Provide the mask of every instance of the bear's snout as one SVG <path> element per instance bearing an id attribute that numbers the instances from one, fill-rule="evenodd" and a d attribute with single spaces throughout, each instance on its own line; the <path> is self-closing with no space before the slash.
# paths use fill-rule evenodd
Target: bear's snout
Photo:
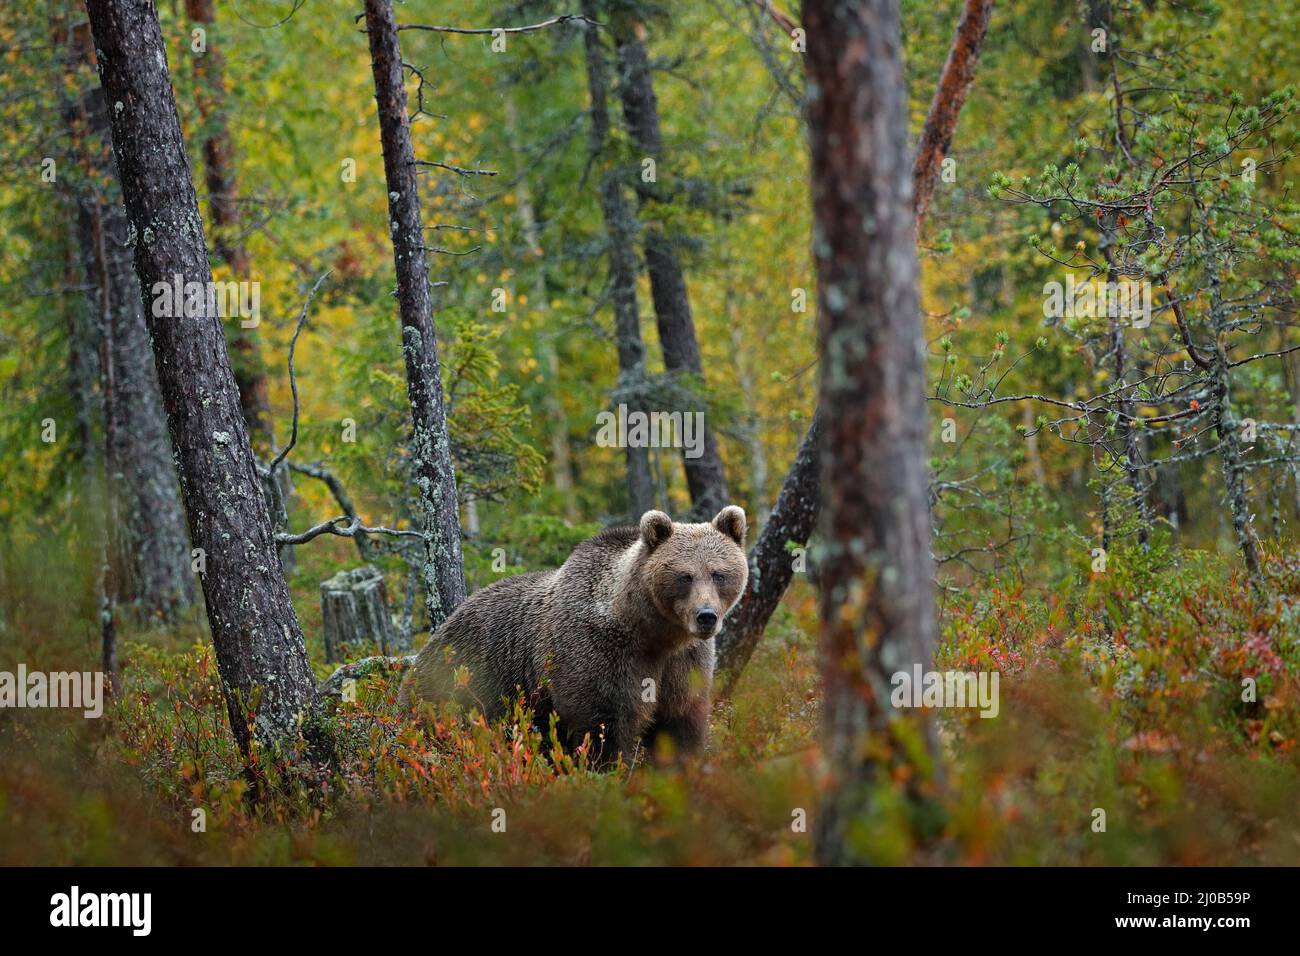
<path id="1" fill-rule="evenodd" d="M 703 608 L 696 612 L 695 621 L 697 635 L 703 638 L 711 637 L 718 620 L 718 614 L 712 608 Z"/>

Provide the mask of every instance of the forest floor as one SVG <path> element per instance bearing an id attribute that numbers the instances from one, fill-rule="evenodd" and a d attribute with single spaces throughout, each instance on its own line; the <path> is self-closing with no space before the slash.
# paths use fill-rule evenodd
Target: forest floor
<path id="1" fill-rule="evenodd" d="M 124 634 L 122 691 L 97 721 L 68 710 L 0 710 L 0 864 L 809 864 L 817 800 L 815 617 L 811 590 L 800 584 L 777 615 L 732 699 L 716 704 L 708 756 L 680 767 L 591 772 L 582 753 L 561 753 L 519 714 L 494 726 L 448 713 L 400 716 L 392 705 L 397 682 L 368 677 L 357 701 L 332 714 L 342 760 L 323 797 L 273 772 L 273 796 L 253 806 L 229 730 L 203 622 Z M 1114 555 L 1108 574 L 1070 577 L 1043 591 L 1012 583 L 946 592 L 936 668 L 1000 672 L 1000 714 L 984 720 L 973 710 L 941 712 L 944 768 L 920 783 L 933 796 L 922 819 L 900 798 L 908 774 L 880 781 L 870 817 L 853 834 L 880 863 L 1043 864 L 1300 864 L 1300 692 L 1300 557 L 1269 559 L 1270 599 L 1258 603 L 1227 560 L 1198 551 Z M 33 562 L 0 593 L 0 669 L 85 670 L 98 658 L 92 587 L 68 555 Z M 319 676 L 328 675 L 312 613 L 319 571 L 310 561 L 294 577 L 295 596 Z"/>

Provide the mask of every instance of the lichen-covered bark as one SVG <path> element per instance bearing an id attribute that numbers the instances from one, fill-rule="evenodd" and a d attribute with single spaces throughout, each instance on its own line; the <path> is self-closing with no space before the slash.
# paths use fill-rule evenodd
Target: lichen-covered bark
<path id="1" fill-rule="evenodd" d="M 599 192 L 608 242 L 608 268 L 610 293 L 615 317 L 615 334 L 619 367 L 618 396 L 627 395 L 629 410 L 646 410 L 641 394 L 647 381 L 637 290 L 638 265 L 635 250 L 637 224 L 617 170 L 605 158 L 610 132 L 608 105 L 609 70 L 599 31 L 589 25 L 585 34 L 585 60 L 591 106 L 590 117 L 589 152 L 593 160 L 602 164 Z M 629 447 L 625 449 L 630 517 L 635 522 L 647 511 L 654 508 L 654 488 L 647 447 Z M 598 4 L 593 0 L 583 0 L 583 15 L 592 20 L 598 20 Z"/>
<path id="2" fill-rule="evenodd" d="M 466 595 L 456 483 L 449 442 L 437 344 L 434 327 L 414 154 L 412 144 L 401 54 L 391 0 L 366 0 L 365 13 L 372 64 L 388 195 L 389 231 L 393 246 L 408 395 L 413 421 L 413 470 L 418 491 L 426 549 L 423 576 L 430 627 L 435 629 L 462 603 Z"/>
<path id="3" fill-rule="evenodd" d="M 212 246 L 217 259 L 229 267 L 236 280 L 250 280 L 248 255 L 242 238 L 232 141 L 226 118 L 222 46 L 211 30 L 215 23 L 215 5 L 213 0 L 186 0 L 186 13 L 191 22 L 206 25 L 209 32 L 206 52 L 194 55 L 197 106 L 204 134 L 202 142 L 204 177 L 212 226 Z M 256 329 L 244 329 L 238 321 L 227 326 L 233 368 L 241 399 L 241 406 L 251 438 L 260 451 L 269 452 L 275 441 L 269 406 L 268 387 Z"/>
<path id="4" fill-rule="evenodd" d="M 928 669 L 935 638 L 929 519 L 924 360 L 903 73 L 897 0 L 804 0 L 803 21 L 807 34 L 808 113 L 821 357 L 822 465 L 824 561 L 820 562 L 822 623 L 819 646 L 823 682 L 822 739 L 832 780 L 816 822 L 817 859 L 824 864 L 864 862 L 861 849 L 850 837 L 851 824 L 867 812 L 882 762 L 891 759 L 893 725 L 900 717 L 889 708 L 890 675 L 918 664 Z"/>
<path id="5" fill-rule="evenodd" d="M 918 230 L 925 220 L 942 164 L 950 146 L 960 112 L 973 78 L 993 7 L 993 0 L 966 0 L 936 92 L 932 100 L 913 163 L 913 206 Z"/>
<path id="6" fill-rule="evenodd" d="M 1124 389 L 1117 407 L 1124 418 L 1118 426 L 1123 436 L 1124 450 L 1124 471 L 1133 493 L 1133 502 L 1137 517 L 1137 538 L 1142 547 L 1148 547 L 1152 518 L 1146 470 L 1143 461 L 1141 436 L 1132 424 L 1135 414 L 1135 405 L 1128 396 L 1126 379 L 1129 369 L 1124 328 L 1117 315 L 1110 318 L 1110 351 L 1115 369 L 1115 380 L 1117 387 Z M 1113 282 L 1120 278 L 1116 271 L 1110 237 L 1114 235 L 1115 223 L 1113 216 L 1105 218 L 1104 227 L 1106 238 L 1103 243 L 1107 264 L 1106 281 Z M 1139 368 L 1138 379 L 1143 377 Z"/>
<path id="7" fill-rule="evenodd" d="M 203 230 L 174 99 L 156 11 L 149 0 L 91 0 L 87 3 L 111 125 L 113 146 L 159 382 L 179 472 L 192 543 L 204 553 L 203 591 L 233 733 L 246 754 L 253 737 L 271 746 L 289 741 L 316 706 L 316 695 L 303 638 L 280 567 L 218 315 L 154 316 L 151 292 L 157 282 L 211 282 Z M 255 723 L 249 708 L 256 702 Z"/>
<path id="8" fill-rule="evenodd" d="M 701 355 L 684 275 L 675 246 L 659 224 L 652 220 L 643 223 L 643 245 L 664 365 L 670 374 L 703 379 Z M 648 58 L 639 23 L 616 13 L 614 17 L 618 70 L 618 88 L 627 127 L 642 156 L 662 163 L 663 153 L 658 110 Z M 682 457 L 694 516 L 704 521 L 730 502 L 715 431 L 706 419 L 702 453 L 698 458 Z M 653 183 L 644 183 L 639 175 L 636 180 L 639 206 L 648 211 L 659 197 Z"/>
<path id="9" fill-rule="evenodd" d="M 127 219 L 116 194 L 108 116 L 103 90 L 96 86 L 67 104 L 66 119 L 81 174 L 76 180 L 76 237 L 95 330 L 105 359 L 99 365 L 105 444 L 106 488 L 110 496 L 107 534 L 113 539 L 109 553 L 116 593 L 112 595 L 137 617 L 169 619 L 195 599 L 188 538 L 139 284 L 132 267 Z M 69 64 L 93 65 L 93 51 L 88 26 L 81 24 L 70 35 Z"/>
<path id="10" fill-rule="evenodd" d="M 1214 421 L 1219 441 L 1219 453 L 1223 470 L 1225 491 L 1235 536 L 1245 564 L 1249 581 L 1257 594 L 1264 594 L 1266 587 L 1260 554 L 1251 518 L 1240 434 L 1240 422 L 1235 416 L 1232 405 L 1231 374 L 1232 364 L 1224 346 L 1229 322 L 1229 312 L 1223 296 L 1219 265 L 1213 252 L 1207 259 L 1207 271 L 1210 282 L 1210 324 L 1215 337 L 1211 374 L 1212 392 L 1215 403 Z"/>

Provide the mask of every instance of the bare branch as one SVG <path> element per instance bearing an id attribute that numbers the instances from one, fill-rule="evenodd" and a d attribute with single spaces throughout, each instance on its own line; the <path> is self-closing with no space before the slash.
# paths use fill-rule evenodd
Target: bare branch
<path id="1" fill-rule="evenodd" d="M 294 365 L 294 356 L 297 340 L 304 326 L 310 306 L 321 284 L 333 271 L 329 269 L 316 280 L 303 305 L 289 348 L 287 363 L 293 401 L 292 427 L 290 440 L 269 464 L 269 472 L 273 481 L 279 466 L 297 443 L 300 407 Z"/>
<path id="2" fill-rule="evenodd" d="M 338 516 L 298 534 L 280 532 L 275 535 L 275 541 L 278 546 L 294 546 L 306 543 L 324 534 L 329 534 L 353 539 L 359 534 L 379 534 L 397 537 L 409 537 L 423 540 L 423 535 L 417 531 L 364 526 L 355 518 L 350 519 L 346 516 Z"/>
<path id="3" fill-rule="evenodd" d="M 397 31 L 411 30 L 468 35 L 524 34 L 541 30 L 553 26 L 560 25 L 573 21 L 579 21 L 595 27 L 603 26 L 598 22 L 583 15 L 565 14 L 535 24 L 518 27 L 476 28 L 462 28 L 449 26 L 418 24 L 398 24 Z"/>

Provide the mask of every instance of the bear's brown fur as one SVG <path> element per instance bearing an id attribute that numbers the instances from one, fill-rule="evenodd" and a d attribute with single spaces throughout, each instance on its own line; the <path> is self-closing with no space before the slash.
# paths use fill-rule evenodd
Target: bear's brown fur
<path id="1" fill-rule="evenodd" d="M 597 763 L 607 763 L 620 753 L 630 762 L 640 747 L 651 750 L 659 733 L 672 737 L 679 751 L 697 752 L 707 737 L 715 636 L 725 615 L 744 591 L 749 570 L 743 548 L 747 522 L 742 508 L 729 505 L 709 523 L 676 523 L 661 511 L 646 512 L 638 527 L 610 528 L 579 545 L 559 569 L 510 577 L 474 592 L 436 632 L 417 657 L 402 686 L 399 702 L 408 706 L 416 699 L 457 699 L 480 708 L 490 719 L 504 712 L 504 703 L 523 690 L 542 727 L 553 710 L 571 747 L 589 732 L 595 745 Z M 469 671 L 468 687 L 455 676 L 462 666 Z"/>

